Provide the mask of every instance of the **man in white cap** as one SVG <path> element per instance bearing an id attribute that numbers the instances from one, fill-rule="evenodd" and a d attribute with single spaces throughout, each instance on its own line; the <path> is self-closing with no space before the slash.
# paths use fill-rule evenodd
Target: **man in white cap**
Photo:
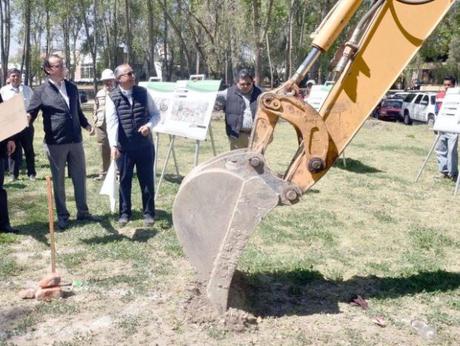
<path id="1" fill-rule="evenodd" d="M 107 135 L 106 112 L 106 99 L 115 86 L 115 77 L 113 71 L 109 69 L 102 70 L 101 79 L 103 83 L 103 87 L 97 94 L 95 99 L 94 114 L 94 124 L 96 131 L 96 137 L 102 159 L 101 169 L 98 176 L 94 179 L 99 180 L 103 180 L 110 165 L 111 159 L 111 150 L 109 144 Z"/>

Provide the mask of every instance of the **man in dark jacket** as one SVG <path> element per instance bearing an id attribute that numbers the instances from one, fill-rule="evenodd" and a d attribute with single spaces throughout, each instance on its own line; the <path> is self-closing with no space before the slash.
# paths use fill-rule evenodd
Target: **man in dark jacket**
<path id="1" fill-rule="evenodd" d="M 7 193 L 3 186 L 4 181 L 5 163 L 5 158 L 10 155 L 15 151 L 15 142 L 10 138 L 0 142 L 0 232 L 11 233 L 15 233 L 18 231 L 11 227 L 9 217 L 7 201 Z M 0 95 L 0 103 L 3 101 Z"/>
<path id="2" fill-rule="evenodd" d="M 118 87 L 114 89 L 106 100 L 106 118 L 109 143 L 111 147 L 112 158 L 116 160 L 120 175 L 120 199 L 119 208 L 120 212 L 119 225 L 123 226 L 127 224 L 131 217 L 131 191 L 133 171 L 135 165 L 141 191 L 143 207 L 144 225 L 148 227 L 153 225 L 155 212 L 154 201 L 153 169 L 154 157 L 154 148 L 151 136 L 152 127 L 160 120 L 160 114 L 153 100 L 146 89 L 135 85 L 135 75 L 130 65 L 124 64 L 115 68 L 115 77 L 118 83 Z"/>
<path id="3" fill-rule="evenodd" d="M 69 214 L 66 206 L 65 185 L 65 167 L 67 162 L 74 187 L 77 210 L 77 220 L 94 220 L 93 216 L 89 213 L 86 198 L 86 176 L 85 157 L 82 142 L 81 126 L 93 134 L 94 130 L 88 122 L 81 109 L 77 87 L 72 83 L 64 79 L 65 73 L 65 68 L 61 57 L 54 54 L 44 59 L 43 68 L 49 79 L 34 91 L 28 110 L 32 122 L 36 119 L 38 112 L 42 111 L 45 136 L 45 146 L 52 174 L 55 200 L 58 219 L 58 227 L 63 230 L 68 226 Z"/>
<path id="4" fill-rule="evenodd" d="M 252 129 L 257 108 L 257 99 L 262 92 L 261 89 L 254 85 L 254 81 L 252 75 L 246 70 L 241 70 L 238 75 L 238 82 L 233 86 L 218 93 L 217 100 L 217 104 L 223 106 L 225 114 L 226 132 L 230 142 L 230 146 L 231 150 L 235 149 L 248 147 L 250 134 Z"/>

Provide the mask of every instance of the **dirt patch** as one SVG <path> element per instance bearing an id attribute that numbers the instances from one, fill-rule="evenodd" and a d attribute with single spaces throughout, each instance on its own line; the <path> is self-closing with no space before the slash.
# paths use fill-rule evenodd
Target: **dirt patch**
<path id="1" fill-rule="evenodd" d="M 226 330 L 226 331 L 239 332 L 244 332 L 250 330 L 256 329 L 260 319 L 258 319 L 252 314 L 236 308 L 229 308 L 223 315 L 219 314 L 215 308 L 210 305 L 205 293 L 205 286 L 201 283 L 195 282 L 187 288 L 188 297 L 186 299 L 183 307 L 184 311 L 185 320 L 189 323 L 195 324 L 205 328 L 208 328 L 212 326 L 217 326 Z"/>

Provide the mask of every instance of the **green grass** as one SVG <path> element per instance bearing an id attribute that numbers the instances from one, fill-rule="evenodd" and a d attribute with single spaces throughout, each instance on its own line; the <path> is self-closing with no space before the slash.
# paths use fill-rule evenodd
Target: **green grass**
<path id="1" fill-rule="evenodd" d="M 459 233 L 460 197 L 452 197 L 453 183 L 433 181 L 436 170 L 435 159 L 431 159 L 418 184 L 413 183 L 415 176 L 432 143 L 433 135 L 426 126 L 408 126 L 371 120 L 372 126 L 365 126 L 345 151 L 345 164 L 341 157 L 326 176 L 294 206 L 276 208 L 257 227 L 238 263 L 239 279 L 244 299 L 233 307 L 262 318 L 255 327 L 236 332 L 219 319 L 207 319 L 200 308 L 184 313 L 189 300 L 187 293 L 196 279 L 173 230 L 171 209 L 181 178 L 193 167 L 194 141 L 176 138 L 176 152 L 181 176 L 177 177 L 171 160 L 156 203 L 157 219 L 154 229 L 144 229 L 142 223 L 140 191 L 137 181 L 133 181 L 133 199 L 134 219 L 130 224 L 132 236 L 118 231 L 117 216 L 110 213 L 108 200 L 98 194 L 101 184 L 91 179 L 98 171 L 99 159 L 94 138 L 85 136 L 88 180 L 88 201 L 91 212 L 102 217 L 101 223 L 76 223 L 72 184 L 67 180 L 68 207 L 71 213 L 71 228 L 57 234 L 58 268 L 65 282 L 77 281 L 72 294 L 63 300 L 50 303 L 17 300 L 16 291 L 36 281 L 49 271 L 49 250 L 45 177 L 50 172 L 40 143 L 43 137 L 41 125 L 36 126 L 36 142 L 38 181 L 30 182 L 22 175 L 19 181 L 7 184 L 12 224 L 22 230 L 19 235 L 0 235 L 0 344 L 43 344 L 53 337 L 56 345 L 101 344 L 206 344 L 232 345 L 313 344 L 423 344 L 423 340 L 412 331 L 408 321 L 415 318 L 424 320 L 438 329 L 435 344 L 453 345 L 460 337 L 460 240 Z M 296 145 L 295 133 L 284 121 L 277 128 L 274 140 L 266 154 L 270 167 L 279 172 L 285 170 Z M 213 128 L 218 154 L 228 149 L 223 122 L 214 120 Z M 353 295 L 360 295 L 369 301 L 369 311 L 363 311 L 348 304 Z M 163 134 L 160 139 L 158 171 L 163 167 L 169 137 Z M 210 142 L 201 145 L 200 162 L 212 157 Z M 387 328 L 376 327 L 371 320 L 376 316 L 383 316 L 388 324 Z"/>

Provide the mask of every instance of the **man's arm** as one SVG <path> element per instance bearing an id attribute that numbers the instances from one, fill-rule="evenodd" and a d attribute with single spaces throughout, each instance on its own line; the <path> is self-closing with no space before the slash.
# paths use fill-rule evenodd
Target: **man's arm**
<path id="1" fill-rule="evenodd" d="M 227 90 L 229 89 L 225 89 L 218 92 L 216 97 L 216 101 L 214 106 L 214 110 L 217 111 L 223 110 L 225 108 L 227 96 Z"/>
<path id="2" fill-rule="evenodd" d="M 33 93 L 28 107 L 27 108 L 27 112 L 30 116 L 30 123 L 32 123 L 37 117 L 38 113 L 40 110 L 42 106 L 41 97 L 41 88 L 37 88 Z"/>
<path id="3" fill-rule="evenodd" d="M 119 124 L 115 106 L 110 96 L 106 96 L 105 111 L 107 130 L 107 135 L 110 147 L 111 147 L 111 153 L 112 159 L 117 159 L 119 155 L 118 146 L 118 128 Z"/>
<path id="4" fill-rule="evenodd" d="M 159 123 L 161 116 L 160 117 L 160 112 L 157 107 L 153 99 L 149 93 L 147 93 L 147 106 L 148 112 L 150 116 L 149 122 L 146 124 L 150 129 L 151 130 Z"/>

